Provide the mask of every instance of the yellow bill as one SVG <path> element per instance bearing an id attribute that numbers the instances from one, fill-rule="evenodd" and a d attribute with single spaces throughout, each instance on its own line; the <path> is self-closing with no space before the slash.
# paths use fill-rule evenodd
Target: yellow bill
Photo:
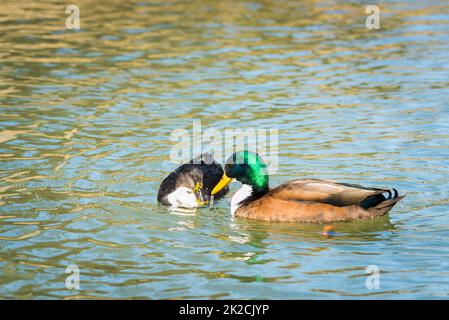
<path id="1" fill-rule="evenodd" d="M 201 190 L 203 187 L 203 182 L 196 182 L 195 186 L 192 190 L 196 200 L 198 206 L 203 206 L 207 204 L 209 202 L 207 201 L 203 201 L 203 197 L 201 191 Z"/>
<path id="2" fill-rule="evenodd" d="M 233 180 L 225 175 L 227 174 L 223 174 L 222 178 L 221 179 L 217 185 L 215 186 L 211 192 L 211 195 L 213 195 L 217 193 L 221 190 Z"/>

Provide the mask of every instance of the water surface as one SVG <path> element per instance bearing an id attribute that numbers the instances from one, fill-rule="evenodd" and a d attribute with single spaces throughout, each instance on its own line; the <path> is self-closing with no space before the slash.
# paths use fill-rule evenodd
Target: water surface
<path id="1" fill-rule="evenodd" d="M 0 3 L 0 297 L 9 299 L 102 298 L 229 298 L 307 299 L 322 298 L 447 298 L 449 291 L 449 161 L 449 7 L 446 1 L 381 1 L 381 30 L 366 30 L 363 1 L 126 1 L 105 1 L 77 0 L 81 13 L 81 30 L 65 30 L 65 2 L 56 1 L 19 2 L 6 0 Z M 408 196 L 387 216 L 369 221 L 334 224 L 336 235 L 330 238 L 322 235 L 323 224 L 271 224 L 231 218 L 229 211 L 229 196 L 211 209 L 202 209 L 191 215 L 172 214 L 156 205 L 157 185 L 176 165 L 170 162 L 171 132 L 180 128 L 190 130 L 194 119 L 200 120 L 204 128 L 275 128 L 279 130 L 279 167 L 269 183 L 273 186 L 295 177 L 314 177 L 378 186 L 395 187 Z M 380 288 L 371 290 L 365 286 L 367 266 L 376 265 L 381 270 Z M 80 267 L 80 290 L 68 290 L 65 284 L 69 264 Z"/>

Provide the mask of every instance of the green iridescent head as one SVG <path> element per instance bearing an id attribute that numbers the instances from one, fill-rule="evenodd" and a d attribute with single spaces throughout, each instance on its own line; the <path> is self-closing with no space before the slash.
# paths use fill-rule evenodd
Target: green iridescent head
<path id="1" fill-rule="evenodd" d="M 230 156 L 225 165 L 225 174 L 230 178 L 234 178 L 244 184 L 250 185 L 255 192 L 263 192 L 268 191 L 268 186 L 269 182 L 267 166 L 259 155 L 256 153 L 248 151 L 235 152 L 232 156 Z"/>

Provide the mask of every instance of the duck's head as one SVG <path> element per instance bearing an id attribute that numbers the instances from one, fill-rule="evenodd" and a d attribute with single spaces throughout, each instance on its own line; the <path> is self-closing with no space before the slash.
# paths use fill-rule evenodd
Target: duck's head
<path id="1" fill-rule="evenodd" d="M 234 180 L 240 181 L 243 185 L 248 185 L 252 187 L 253 192 L 258 193 L 264 193 L 268 191 L 268 173 L 266 165 L 260 156 L 256 153 L 248 151 L 239 151 L 230 156 L 226 162 L 223 176 L 219 182 L 214 188 L 211 193 L 213 195 L 217 193 L 227 185 Z"/>

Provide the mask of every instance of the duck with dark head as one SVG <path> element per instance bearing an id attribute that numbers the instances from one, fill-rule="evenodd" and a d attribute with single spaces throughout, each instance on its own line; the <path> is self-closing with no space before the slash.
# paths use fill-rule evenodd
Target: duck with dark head
<path id="1" fill-rule="evenodd" d="M 222 166 L 214 160 L 210 154 L 204 153 L 194 158 L 187 163 L 180 166 L 168 175 L 162 182 L 159 188 L 157 199 L 160 204 L 176 208 L 180 208 L 193 209 L 206 204 L 210 201 L 212 189 L 220 180 L 224 173 Z M 228 192 L 228 186 L 218 192 L 213 198 L 218 199 Z"/>

